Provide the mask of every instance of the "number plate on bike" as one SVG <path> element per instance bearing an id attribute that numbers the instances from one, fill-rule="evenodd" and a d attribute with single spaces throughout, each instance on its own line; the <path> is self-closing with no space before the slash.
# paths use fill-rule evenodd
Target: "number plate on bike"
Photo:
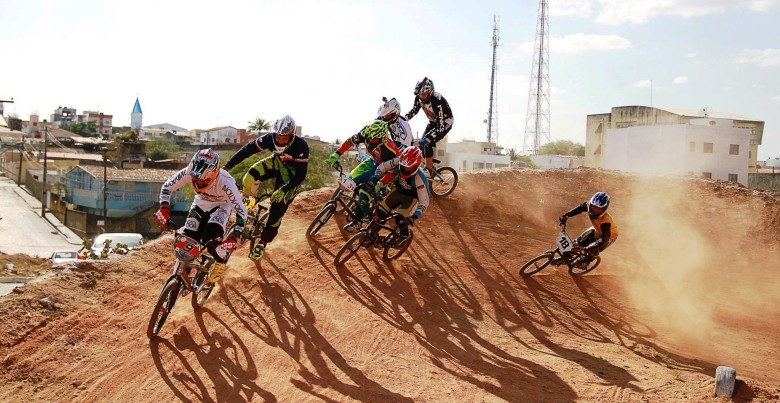
<path id="1" fill-rule="evenodd" d="M 195 240 L 183 235 L 179 235 L 175 240 L 174 248 L 175 252 L 177 258 L 184 261 L 190 261 L 194 259 L 199 256 L 200 252 L 200 244 Z"/>
<path id="2" fill-rule="evenodd" d="M 345 190 L 348 194 L 350 194 L 354 191 L 356 187 L 356 183 L 346 175 L 342 175 L 339 179 L 339 184 L 341 188 Z"/>
<path id="3" fill-rule="evenodd" d="M 561 251 L 566 252 L 567 252 L 571 251 L 573 247 L 573 243 L 569 237 L 566 233 L 562 231 L 558 236 L 556 242 L 557 240 L 557 244 Z"/>

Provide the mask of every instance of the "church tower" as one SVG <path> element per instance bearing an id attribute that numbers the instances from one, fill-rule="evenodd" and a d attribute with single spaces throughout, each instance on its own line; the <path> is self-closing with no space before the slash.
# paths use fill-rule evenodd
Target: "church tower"
<path id="1" fill-rule="evenodd" d="M 140 104 L 138 98 L 137 98 L 134 105 L 131 115 L 131 121 L 130 125 L 132 129 L 134 129 L 139 134 L 142 127 L 142 112 Z"/>

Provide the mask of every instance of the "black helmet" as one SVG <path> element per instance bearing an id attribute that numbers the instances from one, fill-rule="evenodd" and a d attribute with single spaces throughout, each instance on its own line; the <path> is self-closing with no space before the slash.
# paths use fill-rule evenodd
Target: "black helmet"
<path id="1" fill-rule="evenodd" d="M 417 83 L 414 91 L 414 95 L 419 96 L 425 94 L 425 98 L 431 95 L 434 91 L 434 84 L 429 78 L 425 77 Z"/>

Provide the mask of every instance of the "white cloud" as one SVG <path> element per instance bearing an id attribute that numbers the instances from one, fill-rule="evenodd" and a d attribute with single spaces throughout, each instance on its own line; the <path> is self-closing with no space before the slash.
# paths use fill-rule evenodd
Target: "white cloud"
<path id="1" fill-rule="evenodd" d="M 550 9 L 549 11 L 551 16 L 563 16 L 590 17 L 592 14 L 592 0 L 556 0 L 549 4 Z"/>
<path id="2" fill-rule="evenodd" d="M 738 63 L 743 63 L 756 64 L 763 67 L 774 66 L 780 66 L 780 49 L 774 49 L 768 48 L 763 50 L 755 49 L 745 49 L 737 60 Z"/>
<path id="3" fill-rule="evenodd" d="M 600 35 L 579 33 L 558 38 L 554 37 L 550 39 L 550 51 L 554 53 L 575 54 L 597 51 L 624 50 L 631 47 L 631 42 L 627 39 L 617 35 Z M 519 50 L 526 52 L 532 52 L 534 49 L 534 43 L 530 42 L 526 42 L 520 45 Z"/>
<path id="4" fill-rule="evenodd" d="M 679 76 L 675 78 L 674 77 L 673 83 L 679 85 L 684 84 L 688 82 L 688 78 L 684 76 Z"/>
<path id="5" fill-rule="evenodd" d="M 698 57 L 698 53 L 694 52 L 693 52 L 686 54 L 686 57 L 690 58 L 694 58 Z"/>
<path id="6" fill-rule="evenodd" d="M 773 101 L 777 101 L 780 102 L 780 95 L 778 95 L 772 98 Z"/>
<path id="7" fill-rule="evenodd" d="M 609 25 L 617 25 L 626 23 L 637 24 L 644 24 L 654 17 L 665 16 L 692 17 L 725 13 L 731 9 L 744 8 L 757 12 L 763 12 L 767 11 L 776 5 L 779 0 L 657 0 L 653 1 L 641 0 L 598 0 L 603 6 L 596 19 L 598 23 Z"/>
<path id="8" fill-rule="evenodd" d="M 641 88 L 647 88 L 651 87 L 652 83 L 652 81 L 650 80 L 641 80 L 633 84 L 634 87 Z"/>

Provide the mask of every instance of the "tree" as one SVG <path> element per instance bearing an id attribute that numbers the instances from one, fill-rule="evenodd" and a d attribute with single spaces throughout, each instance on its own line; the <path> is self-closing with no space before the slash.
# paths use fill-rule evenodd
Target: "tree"
<path id="1" fill-rule="evenodd" d="M 514 161 L 517 159 L 518 155 L 517 150 L 514 148 L 509 148 L 507 151 L 507 155 L 510 156 L 510 161 Z"/>
<path id="2" fill-rule="evenodd" d="M 575 143 L 569 140 L 559 140 L 544 145 L 539 149 L 538 154 L 551 155 L 558 155 L 581 156 L 585 156 L 585 147 L 579 143 Z"/>
<path id="3" fill-rule="evenodd" d="M 265 131 L 269 130 L 272 126 L 271 122 L 261 118 L 257 117 L 254 121 L 248 121 L 249 125 L 247 128 L 248 131 L 253 132 L 258 132 Z"/>
<path id="4" fill-rule="evenodd" d="M 89 121 L 87 122 L 82 122 L 69 124 L 65 124 L 61 125 L 61 128 L 84 137 L 98 137 L 97 129 L 97 125 L 95 121 Z"/>
<path id="5" fill-rule="evenodd" d="M 146 157 L 153 161 L 171 158 L 170 153 L 180 151 L 181 147 L 178 145 L 166 139 L 155 139 L 147 144 L 146 150 L 147 152 Z"/>
<path id="6" fill-rule="evenodd" d="M 23 130 L 22 129 L 22 120 L 15 116 L 10 116 L 7 120 L 8 125 L 9 129 L 19 131 Z"/>
<path id="7" fill-rule="evenodd" d="M 119 134 L 115 136 L 113 141 L 116 143 L 134 143 L 138 142 L 138 134 L 135 130 L 131 130 L 126 132 Z"/>

